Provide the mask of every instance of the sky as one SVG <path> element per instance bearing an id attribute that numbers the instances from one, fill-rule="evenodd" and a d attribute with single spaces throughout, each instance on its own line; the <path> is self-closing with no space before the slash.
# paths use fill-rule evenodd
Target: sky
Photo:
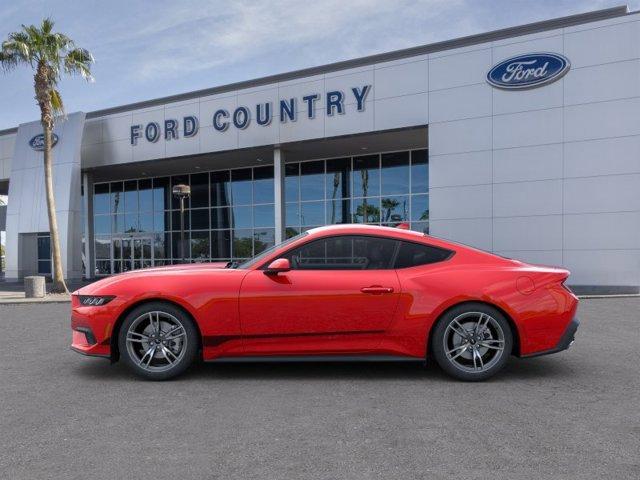
<path id="1" fill-rule="evenodd" d="M 89 49 L 96 59 L 93 69 L 95 82 L 88 84 L 79 78 L 62 80 L 60 88 L 67 112 L 96 110 L 265 76 L 454 38 L 527 23 L 624 4 L 619 0 L 325 0 L 304 1 L 284 0 L 245 1 L 191 0 L 47 0 L 0 0 L 0 41 L 23 24 L 39 23 L 44 16 L 51 16 L 56 22 L 56 29 L 74 39 L 79 46 Z M 32 73 L 24 67 L 6 73 L 0 70 L 0 130 L 38 119 L 39 115 L 33 96 Z M 629 10 L 640 9 L 640 0 L 628 0 Z"/>

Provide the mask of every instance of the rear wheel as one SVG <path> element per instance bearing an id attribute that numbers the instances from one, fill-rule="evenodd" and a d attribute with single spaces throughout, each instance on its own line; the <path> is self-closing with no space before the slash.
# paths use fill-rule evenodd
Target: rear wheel
<path id="1" fill-rule="evenodd" d="M 432 349 L 434 358 L 443 370 L 456 378 L 467 381 L 477 381 L 484 380 L 496 374 L 506 363 L 511 352 L 513 344 L 513 337 L 509 323 L 499 311 L 487 305 L 478 303 L 470 303 L 455 307 L 446 313 L 438 322 L 432 336 Z"/>
<path id="2" fill-rule="evenodd" d="M 135 309 L 127 315 L 120 330 L 119 339 L 119 350 L 122 358 L 129 367 L 137 374 L 147 379 L 164 380 L 174 377 L 184 372 L 195 360 L 198 350 L 198 334 L 190 318 L 180 309 L 172 305 L 160 302 L 153 302 L 141 306 Z"/>

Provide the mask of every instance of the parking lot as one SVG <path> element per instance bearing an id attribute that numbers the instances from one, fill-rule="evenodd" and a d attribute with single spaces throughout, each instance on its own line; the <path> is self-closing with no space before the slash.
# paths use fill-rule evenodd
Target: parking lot
<path id="1" fill-rule="evenodd" d="M 68 304 L 0 306 L 0 478 L 15 479 L 131 478 L 310 479 L 437 478 L 502 479 L 640 478 L 640 298 L 583 300 L 579 313 L 582 323 L 573 348 L 557 355 L 526 360 L 513 359 L 505 371 L 489 382 L 479 384 L 459 383 L 444 376 L 435 365 L 400 364 L 201 364 L 180 380 L 162 383 L 143 382 L 133 377 L 119 364 L 110 366 L 107 360 L 82 357 L 69 350 Z"/>

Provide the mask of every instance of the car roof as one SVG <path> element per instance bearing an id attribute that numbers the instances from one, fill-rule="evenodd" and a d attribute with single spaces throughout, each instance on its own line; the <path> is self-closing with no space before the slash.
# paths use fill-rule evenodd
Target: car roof
<path id="1" fill-rule="evenodd" d="M 408 240 L 423 241 L 429 238 L 434 238 L 423 233 L 415 231 L 394 227 L 358 224 L 338 224 L 313 228 L 308 231 L 309 235 L 318 236 L 341 234 L 369 235 L 392 236 L 396 238 L 403 238 Z"/>

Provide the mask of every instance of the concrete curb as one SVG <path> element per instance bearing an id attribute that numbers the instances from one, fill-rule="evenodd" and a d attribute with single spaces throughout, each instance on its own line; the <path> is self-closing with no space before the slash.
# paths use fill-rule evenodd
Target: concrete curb
<path id="1" fill-rule="evenodd" d="M 70 295 L 47 295 L 42 298 L 29 298 L 14 296 L 8 296 L 4 298 L 0 295 L 0 305 L 11 305 L 34 304 L 59 303 L 70 303 L 71 299 Z"/>

